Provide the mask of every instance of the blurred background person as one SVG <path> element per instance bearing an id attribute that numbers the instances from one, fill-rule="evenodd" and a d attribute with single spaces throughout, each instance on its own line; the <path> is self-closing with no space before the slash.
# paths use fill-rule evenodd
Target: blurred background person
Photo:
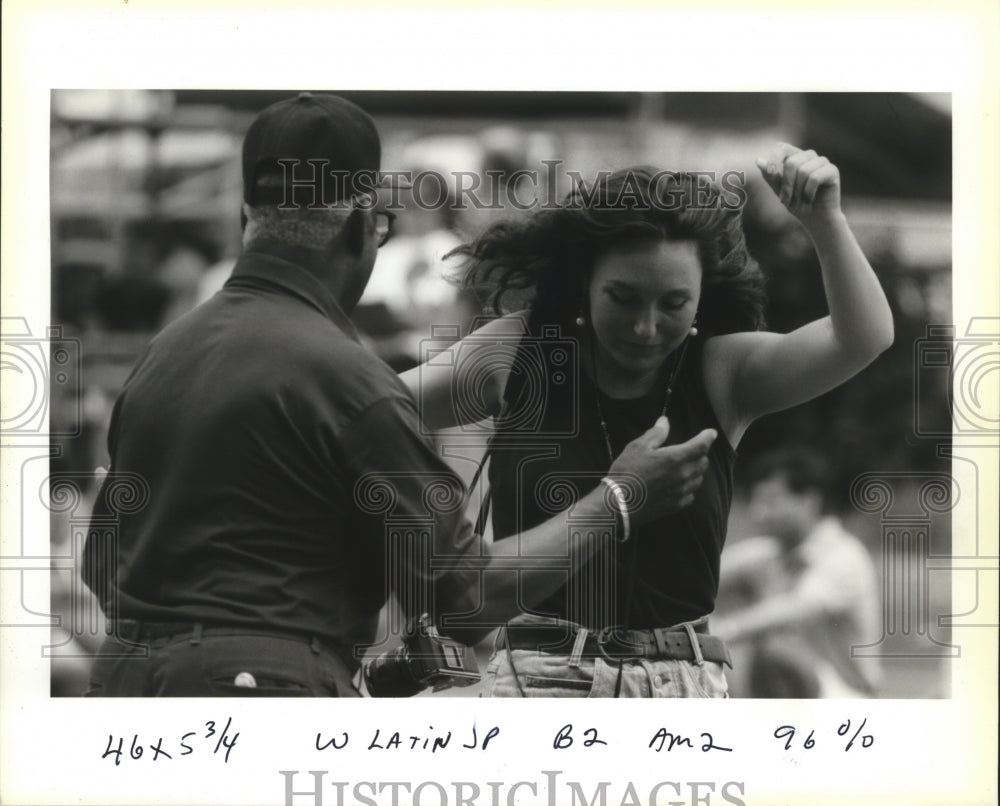
<path id="1" fill-rule="evenodd" d="M 829 460 L 811 449 L 795 446 L 762 454 L 747 472 L 749 517 L 760 535 L 736 542 L 723 552 L 720 587 L 723 604 L 712 628 L 746 658 L 746 696 L 769 698 L 868 697 L 876 695 L 881 681 L 878 658 L 853 658 L 851 647 L 871 642 L 879 636 L 881 605 L 876 570 L 867 548 L 826 507 L 830 483 Z"/>

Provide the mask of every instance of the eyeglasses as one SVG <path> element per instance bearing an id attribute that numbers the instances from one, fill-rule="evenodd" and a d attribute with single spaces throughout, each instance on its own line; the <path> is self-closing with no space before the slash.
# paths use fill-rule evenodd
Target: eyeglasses
<path id="1" fill-rule="evenodd" d="M 396 219 L 396 214 L 386 211 L 376 211 L 376 232 L 378 240 L 377 245 L 379 247 L 383 246 L 389 239 L 392 233 L 393 224 Z"/>

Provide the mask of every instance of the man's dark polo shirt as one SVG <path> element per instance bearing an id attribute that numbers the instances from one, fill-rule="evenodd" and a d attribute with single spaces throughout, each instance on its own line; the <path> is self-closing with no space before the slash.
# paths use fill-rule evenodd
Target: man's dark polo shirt
<path id="1" fill-rule="evenodd" d="M 113 481 L 119 472 L 139 474 L 149 484 L 149 505 L 120 519 L 117 568 L 100 570 L 101 547 L 93 536 L 88 543 L 84 575 L 111 617 L 158 622 L 194 621 L 261 626 L 321 636 L 348 647 L 373 641 L 378 615 L 391 587 L 401 588 L 417 608 L 429 607 L 430 588 L 439 613 L 474 610 L 475 578 L 469 571 L 430 574 L 415 535 L 430 526 L 436 556 L 479 554 L 480 548 L 459 504 L 464 488 L 420 432 L 413 398 L 392 370 L 358 342 L 354 329 L 328 290 L 306 268 L 262 253 L 246 252 L 221 292 L 159 333 L 137 363 L 114 407 L 108 440 Z M 410 520 L 405 549 L 387 566 L 386 509 L 395 523 Z M 391 507 L 378 484 L 355 498 L 356 483 L 370 473 L 385 474 L 396 498 Z M 444 490 L 450 512 L 430 515 L 426 503 Z M 101 584 L 109 575 L 117 585 Z"/>

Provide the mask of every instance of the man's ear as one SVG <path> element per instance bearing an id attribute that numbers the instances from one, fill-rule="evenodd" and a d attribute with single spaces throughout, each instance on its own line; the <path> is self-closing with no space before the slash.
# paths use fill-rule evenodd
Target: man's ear
<path id="1" fill-rule="evenodd" d="M 364 250 L 368 234 L 369 218 L 370 214 L 367 209 L 357 206 L 352 206 L 341 229 L 343 245 L 350 255 L 356 257 L 360 256 Z"/>

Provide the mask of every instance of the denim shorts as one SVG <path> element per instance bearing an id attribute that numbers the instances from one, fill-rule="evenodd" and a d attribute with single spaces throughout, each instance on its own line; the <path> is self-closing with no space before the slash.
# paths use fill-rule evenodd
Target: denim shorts
<path id="1" fill-rule="evenodd" d="M 578 658 L 530 649 L 508 649 L 499 638 L 487 668 L 481 697 L 629 697 L 642 698 L 665 697 L 728 698 L 728 686 L 723 665 L 719 662 L 636 658 L 618 659 L 584 655 Z"/>

